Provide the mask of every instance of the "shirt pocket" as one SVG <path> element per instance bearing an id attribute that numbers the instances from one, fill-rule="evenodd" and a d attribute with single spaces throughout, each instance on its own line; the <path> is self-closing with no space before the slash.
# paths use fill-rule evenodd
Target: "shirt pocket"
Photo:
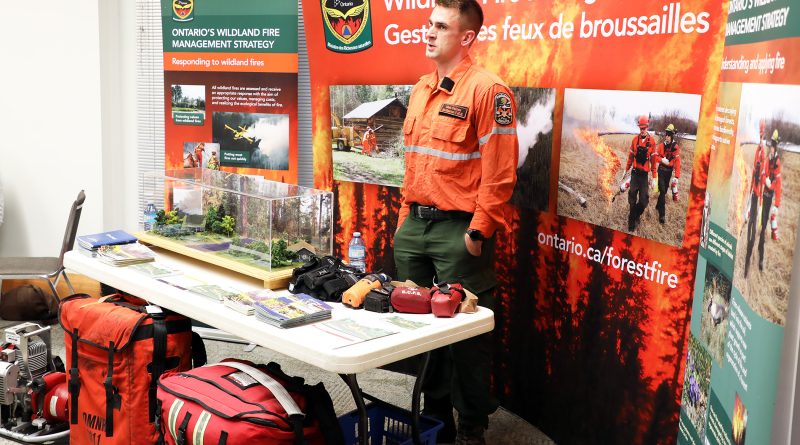
<path id="1" fill-rule="evenodd" d="M 403 123 L 403 131 L 404 145 L 407 146 L 413 145 L 412 135 L 416 118 L 415 116 L 407 116 Z"/>
<path id="2" fill-rule="evenodd" d="M 433 170 L 439 173 L 447 175 L 459 175 L 463 173 L 462 169 L 467 161 L 474 158 L 474 152 L 477 151 L 477 147 L 470 147 L 465 142 L 467 139 L 470 127 L 468 123 L 459 123 L 435 121 L 431 130 L 431 143 L 434 154 Z"/>

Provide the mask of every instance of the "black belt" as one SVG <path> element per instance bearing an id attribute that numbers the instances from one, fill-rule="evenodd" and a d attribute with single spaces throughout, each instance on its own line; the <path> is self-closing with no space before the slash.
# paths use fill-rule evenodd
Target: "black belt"
<path id="1" fill-rule="evenodd" d="M 471 220 L 474 214 L 467 212 L 454 210 L 448 211 L 438 209 L 432 206 L 425 206 L 417 204 L 411 204 L 411 213 L 418 218 L 426 220 L 436 221 L 447 220 Z"/>

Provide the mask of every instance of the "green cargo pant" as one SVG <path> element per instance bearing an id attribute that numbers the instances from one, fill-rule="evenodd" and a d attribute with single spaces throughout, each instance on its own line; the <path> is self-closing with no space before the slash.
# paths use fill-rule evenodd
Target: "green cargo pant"
<path id="1" fill-rule="evenodd" d="M 433 221 L 417 218 L 412 211 L 394 236 L 394 255 L 399 281 L 410 279 L 421 286 L 432 287 L 433 281 L 459 283 L 479 297 L 479 305 L 493 310 L 496 281 L 493 269 L 494 237 L 483 242 L 481 257 L 472 256 L 466 249 L 464 237 L 469 224 L 467 220 L 453 220 Z M 461 420 L 473 425 L 488 426 L 488 415 L 495 411 L 499 405 L 489 392 L 492 355 L 490 334 L 484 334 L 432 351 L 430 364 L 423 383 L 426 407 L 452 404 L 459 413 Z"/>

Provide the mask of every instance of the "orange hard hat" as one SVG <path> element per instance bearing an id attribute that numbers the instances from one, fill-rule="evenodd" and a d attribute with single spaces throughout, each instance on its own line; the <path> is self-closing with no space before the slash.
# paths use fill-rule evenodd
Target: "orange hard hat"
<path id="1" fill-rule="evenodd" d="M 649 118 L 646 116 L 643 115 L 639 117 L 638 122 L 638 126 L 641 128 L 647 128 L 649 124 Z"/>

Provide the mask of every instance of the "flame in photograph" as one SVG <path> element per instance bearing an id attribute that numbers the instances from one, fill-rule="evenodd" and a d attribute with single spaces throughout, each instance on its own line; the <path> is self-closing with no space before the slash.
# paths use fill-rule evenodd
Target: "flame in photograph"
<path id="1" fill-rule="evenodd" d="M 584 142 L 589 147 L 602 159 L 604 166 L 601 171 L 599 177 L 600 184 L 607 201 L 610 202 L 612 198 L 614 185 L 617 173 L 621 166 L 621 162 L 610 146 L 604 142 L 595 130 L 591 129 L 575 129 L 574 133 L 577 139 Z"/>

